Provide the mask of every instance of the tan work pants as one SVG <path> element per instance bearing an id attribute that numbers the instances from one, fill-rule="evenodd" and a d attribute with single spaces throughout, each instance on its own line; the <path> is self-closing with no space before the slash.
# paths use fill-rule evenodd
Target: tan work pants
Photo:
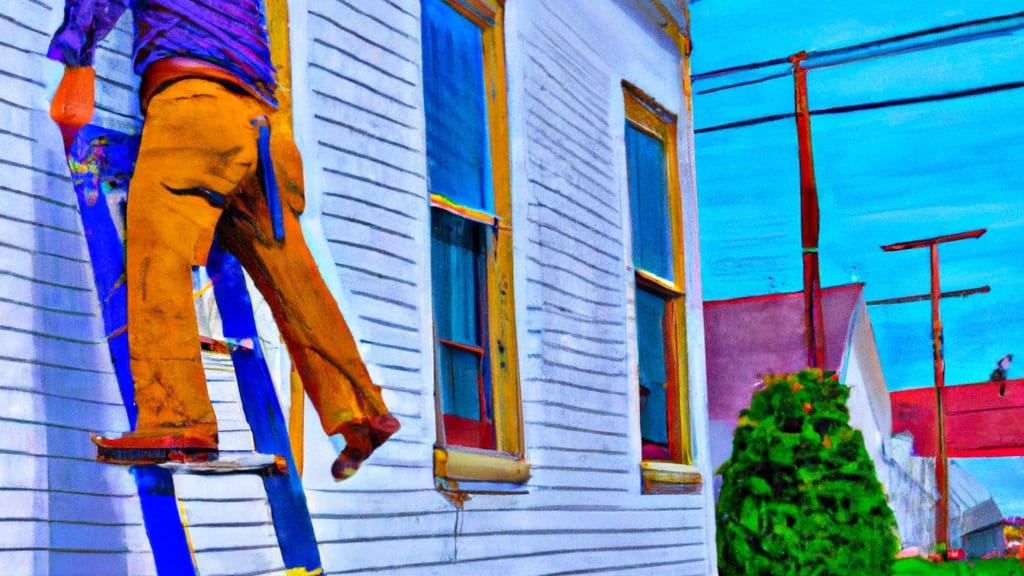
<path id="1" fill-rule="evenodd" d="M 204 263 L 215 231 L 226 250 L 238 258 L 268 302 L 294 362 L 327 434 L 344 433 L 347 423 L 362 423 L 387 411 L 378 386 L 372 383 L 354 340 L 307 247 L 297 218 L 304 206 L 301 160 L 288 125 L 275 125 L 274 112 L 257 99 L 232 91 L 215 81 L 188 79 L 173 83 L 150 100 L 129 195 L 127 214 L 127 273 L 129 342 L 140 433 L 185 427 L 216 431 L 216 422 L 205 381 L 192 296 L 191 265 Z M 275 241 L 265 195 L 257 171 L 257 128 L 252 122 L 262 117 L 270 118 L 272 155 L 284 213 L 285 239 Z"/>

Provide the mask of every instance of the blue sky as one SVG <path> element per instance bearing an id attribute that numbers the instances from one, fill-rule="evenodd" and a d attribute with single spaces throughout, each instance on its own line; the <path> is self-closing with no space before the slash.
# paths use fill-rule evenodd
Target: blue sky
<path id="1" fill-rule="evenodd" d="M 986 381 L 998 358 L 1011 351 L 1019 355 L 1009 377 L 1024 377 L 1024 211 L 1024 90 L 1011 90 L 965 98 L 814 117 L 812 129 L 822 224 L 820 250 L 823 285 L 864 282 L 866 300 L 926 293 L 929 288 L 929 259 L 925 249 L 885 254 L 880 245 L 987 227 L 986 236 L 940 247 L 943 291 L 991 285 L 991 293 L 942 301 L 948 385 Z M 709 300 L 802 289 L 798 169 L 795 131 L 792 120 L 697 134 L 696 145 L 704 297 Z M 691 6 L 694 74 L 767 60 L 805 50 L 826 50 L 960 22 L 1020 12 L 1019 1 L 964 2 L 947 0 L 854 3 L 797 1 L 700 0 Z M 809 71 L 808 88 L 811 110 L 954 92 L 1024 80 L 1024 31 L 970 42 Z M 888 385 L 894 390 L 932 385 L 930 308 L 927 302 L 869 308 Z M 788 76 L 738 89 L 700 95 L 702 82 L 694 82 L 695 128 L 793 111 L 792 79 Z M 961 460 L 961 464 L 989 487 L 1006 515 L 1024 515 L 1024 499 L 1015 487 L 1024 477 L 1024 459 Z"/>

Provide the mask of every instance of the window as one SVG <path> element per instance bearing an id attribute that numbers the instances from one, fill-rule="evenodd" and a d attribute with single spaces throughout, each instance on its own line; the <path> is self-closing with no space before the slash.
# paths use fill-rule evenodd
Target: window
<path id="1" fill-rule="evenodd" d="M 501 7 L 482 0 L 422 0 L 423 73 L 431 228 L 431 267 L 433 299 L 438 436 L 435 452 L 435 473 L 444 490 L 461 490 L 475 482 L 523 483 L 529 478 L 529 466 L 524 460 L 516 352 L 512 274 L 512 256 L 504 61 Z"/>
<path id="2" fill-rule="evenodd" d="M 635 312 L 639 386 L 639 421 L 642 449 L 643 488 L 647 493 L 689 491 L 699 486 L 700 476 L 693 467 L 689 433 L 689 414 L 686 357 L 685 305 L 681 199 L 676 161 L 676 118 L 633 85 L 623 82 L 626 111 L 625 135 L 632 236 L 632 260 L 635 273 Z"/>

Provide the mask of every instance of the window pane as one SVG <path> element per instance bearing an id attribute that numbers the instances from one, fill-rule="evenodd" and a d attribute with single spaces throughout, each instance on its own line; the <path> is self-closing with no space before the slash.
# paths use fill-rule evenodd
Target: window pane
<path id="1" fill-rule="evenodd" d="M 631 210 L 634 266 L 668 280 L 673 280 L 671 226 L 664 145 L 661 141 L 639 130 L 627 121 L 626 128 L 626 140 Z"/>
<path id="2" fill-rule="evenodd" d="M 488 339 L 486 329 L 486 246 L 487 230 L 485 226 L 434 207 L 431 211 L 432 227 L 432 274 L 437 355 L 437 377 L 447 444 L 485 448 L 494 448 L 491 380 L 487 353 Z"/>
<path id="3" fill-rule="evenodd" d="M 481 420 L 481 398 L 480 393 L 481 363 L 482 355 L 440 343 L 438 350 L 439 355 L 442 408 L 443 413 L 474 420 Z"/>
<path id="4" fill-rule="evenodd" d="M 488 212 L 493 211 L 489 167 L 489 159 L 481 30 L 443 0 L 424 0 L 422 19 L 423 66 L 429 191 L 446 197 L 458 204 Z"/>
<path id="5" fill-rule="evenodd" d="M 664 326 L 666 303 L 663 298 L 637 287 L 636 294 L 637 338 L 638 342 L 641 395 L 641 436 L 644 442 L 668 446 L 668 424 L 667 381 Z"/>
<path id="6" fill-rule="evenodd" d="M 432 229 L 432 284 L 433 288 L 435 328 L 438 338 L 482 348 L 481 329 L 478 319 L 484 309 L 481 279 L 484 272 L 485 260 L 482 245 L 483 225 L 473 222 L 434 207 L 431 211 Z"/>

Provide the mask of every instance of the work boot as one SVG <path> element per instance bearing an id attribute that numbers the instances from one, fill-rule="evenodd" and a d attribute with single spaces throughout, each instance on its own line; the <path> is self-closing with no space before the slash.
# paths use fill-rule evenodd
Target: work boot
<path id="1" fill-rule="evenodd" d="M 97 448 L 97 460 L 102 462 L 131 465 L 140 464 L 157 464 L 167 462 L 204 462 L 216 460 L 219 456 L 216 426 L 202 425 L 186 427 L 163 427 L 149 430 L 128 432 L 117 438 L 108 438 L 95 435 L 90 436 Z"/>
<path id="2" fill-rule="evenodd" d="M 345 437 L 346 445 L 333 464 L 331 472 L 336 481 L 342 481 L 354 475 L 365 460 L 390 437 L 400 429 L 400 423 L 393 415 L 387 413 L 373 418 L 368 422 L 354 422 L 346 424 L 342 427 L 341 433 Z"/>

